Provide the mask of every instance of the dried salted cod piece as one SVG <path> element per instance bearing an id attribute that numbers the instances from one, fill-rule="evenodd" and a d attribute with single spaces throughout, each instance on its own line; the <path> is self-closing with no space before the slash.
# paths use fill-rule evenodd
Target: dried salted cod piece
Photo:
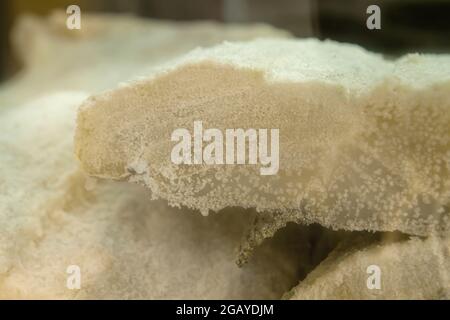
<path id="1" fill-rule="evenodd" d="M 351 201 L 361 202 L 352 208 L 359 210 L 365 199 L 372 202 L 371 206 L 378 206 L 377 211 L 388 210 L 398 208 L 396 213 L 383 213 L 386 217 L 385 226 L 378 229 L 374 227 L 376 220 L 367 221 L 367 230 L 393 230 L 389 225 L 410 224 L 397 229 L 408 233 L 425 235 L 436 231 L 445 235 L 449 232 L 450 197 L 449 193 L 450 185 L 449 173 L 450 167 L 450 104 L 449 96 L 450 60 L 448 56 L 438 55 L 406 55 L 395 63 L 390 79 L 373 89 L 368 98 L 366 115 L 371 117 L 363 135 L 367 140 L 357 148 L 360 159 L 352 155 L 344 155 L 350 161 L 356 161 L 352 166 L 361 179 L 372 179 L 363 184 L 355 184 L 352 194 L 360 195 Z M 255 218 L 253 225 L 249 230 L 238 257 L 238 261 L 246 261 L 252 249 L 261 243 L 263 239 L 271 236 L 290 221 L 300 222 L 305 220 L 294 210 L 265 214 Z M 342 184 L 336 183 L 335 188 L 342 188 Z M 356 179 L 353 174 L 349 179 Z M 356 145 L 361 140 L 355 140 Z"/>
<path id="2" fill-rule="evenodd" d="M 85 171 L 93 176 L 138 182 L 150 188 L 154 197 L 168 199 L 170 204 L 198 209 L 205 213 L 229 206 L 238 206 L 273 213 L 272 217 L 254 231 L 256 244 L 290 221 L 320 224 L 333 229 L 387 231 L 398 230 L 409 234 L 424 235 L 449 232 L 450 84 L 450 56 L 409 55 L 393 63 L 355 46 L 328 41 L 306 40 L 266 40 L 241 43 L 227 43 L 210 49 L 196 50 L 145 79 L 90 98 L 79 110 L 75 149 Z M 279 129 L 279 170 L 273 175 L 261 175 L 261 165 L 173 164 L 170 156 L 177 142 L 170 141 L 173 132 L 180 128 L 192 133 L 196 121 L 202 121 L 203 129 L 215 128 L 224 133 L 228 129 Z"/>
<path id="3" fill-rule="evenodd" d="M 450 299 L 450 242 L 448 238 L 431 237 L 427 239 L 412 238 L 408 240 L 375 243 L 356 237 L 352 244 L 347 243 L 337 248 L 295 288 L 285 295 L 285 298 L 296 299 Z"/>
<path id="4" fill-rule="evenodd" d="M 0 226 L 0 298 L 56 298 L 60 299 L 77 298 L 171 298 L 198 299 L 278 298 L 298 281 L 300 270 L 304 276 L 312 267 L 307 242 L 297 238 L 298 232 L 284 233 L 258 248 L 253 260 L 244 268 L 238 268 L 234 262 L 235 253 L 245 227 L 252 216 L 241 209 L 231 209 L 206 219 L 190 212 L 169 207 L 165 201 L 151 202 L 144 187 L 109 181 L 94 183 L 80 171 L 73 153 L 73 135 L 77 107 L 87 94 L 67 92 L 43 97 L 26 104 L 0 111 L 0 123 L 3 133 L 0 137 Z M 73 284 L 74 269 L 68 269 L 69 266 L 78 266 L 81 273 L 81 290 L 70 290 L 65 284 Z"/>

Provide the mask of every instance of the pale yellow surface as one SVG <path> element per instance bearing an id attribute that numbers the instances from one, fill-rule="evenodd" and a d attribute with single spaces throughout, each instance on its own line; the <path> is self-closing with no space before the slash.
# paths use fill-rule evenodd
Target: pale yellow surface
<path id="1" fill-rule="evenodd" d="M 247 40 L 262 36 L 287 38 L 287 33 L 265 26 L 226 26 L 214 23 L 170 23 L 115 16 L 85 16 L 82 32 L 74 33 L 64 29 L 64 14 L 58 13 L 46 19 L 25 18 L 14 31 L 15 46 L 26 66 L 21 74 L 0 88 L 0 226 L 0 298 L 115 299 L 197 299 L 281 298 L 315 299 L 320 298 L 366 299 L 407 298 L 434 299 L 448 298 L 449 276 L 449 176 L 449 56 L 409 55 L 393 62 L 354 46 L 314 40 L 258 40 L 254 42 L 232 42 L 178 56 L 198 46 L 210 46 L 226 40 Z M 170 162 L 170 132 L 177 127 L 191 128 L 194 120 L 203 120 L 209 128 L 279 128 L 281 140 L 280 174 L 261 178 L 257 167 L 174 167 Z M 382 271 L 382 291 L 367 291 L 367 265 L 378 264 Z M 81 290 L 69 290 L 66 286 L 68 265 L 81 267 Z M 105 93 L 98 92 L 140 75 L 148 76 Z M 403 234 L 383 232 L 396 230 L 424 237 L 418 238 Z M 225 209 L 205 217 L 197 213 Z M 378 230 L 375 234 L 359 230 Z"/>
<path id="2" fill-rule="evenodd" d="M 448 234 L 450 227 L 449 207 L 450 191 L 449 167 L 450 155 L 450 56 L 407 56 L 395 62 L 388 61 L 357 46 L 314 40 L 274 39 L 222 44 L 216 47 L 192 52 L 143 79 L 91 97 L 79 109 L 75 142 L 75 152 L 85 171 L 92 176 L 136 182 L 149 187 L 152 197 L 165 199 L 175 206 L 186 206 L 206 213 L 230 206 L 237 206 L 275 214 L 257 227 L 263 239 L 288 222 L 317 223 L 332 229 L 385 231 L 398 231 L 415 235 Z M 274 176 L 260 176 L 259 165 L 176 165 L 171 162 L 170 154 L 174 144 L 169 138 L 176 128 L 192 129 L 195 120 L 202 120 L 204 128 L 217 128 L 223 131 L 228 128 L 277 128 L 280 132 L 280 171 Z"/>

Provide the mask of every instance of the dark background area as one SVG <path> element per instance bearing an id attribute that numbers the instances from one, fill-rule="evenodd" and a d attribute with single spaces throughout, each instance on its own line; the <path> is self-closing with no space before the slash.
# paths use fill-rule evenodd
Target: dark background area
<path id="1" fill-rule="evenodd" d="M 9 40 L 10 31 L 15 19 L 22 14 L 29 13 L 45 15 L 55 9 L 65 10 L 68 5 L 75 4 L 79 5 L 82 12 L 125 12 L 149 18 L 181 20 L 194 20 L 205 19 L 226 22 L 264 22 L 290 31 L 295 35 L 301 37 L 310 36 L 360 44 L 369 49 L 391 55 L 397 55 L 407 52 L 432 52 L 441 53 L 450 51 L 450 0 L 384 0 L 380 1 L 362 0 L 77 0 L 0 0 L 0 79 L 9 78 L 18 67 L 12 56 Z M 372 4 L 377 4 L 381 9 L 381 30 L 370 30 L 366 29 L 367 7 Z"/>

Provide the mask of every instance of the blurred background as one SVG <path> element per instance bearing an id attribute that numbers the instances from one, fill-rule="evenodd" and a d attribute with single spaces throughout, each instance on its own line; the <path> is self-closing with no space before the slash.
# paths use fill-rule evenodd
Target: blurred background
<path id="1" fill-rule="evenodd" d="M 139 16 L 159 19 L 182 20 L 214 20 L 224 22 L 264 22 L 290 31 L 295 35 L 301 37 L 312 36 L 324 39 L 331 39 L 359 44 L 369 49 L 391 55 L 396 55 L 408 52 L 432 52 L 441 53 L 450 51 L 450 0 L 385 0 L 379 1 L 365 0 L 199 0 L 62 0 L 1 0 L 0 5 L 0 80 L 8 79 L 19 67 L 14 61 L 9 41 L 10 31 L 16 18 L 24 13 L 32 13 L 38 15 L 46 15 L 55 9 L 65 10 L 70 5 L 75 4 L 80 6 L 82 12 L 98 12 L 129 13 Z M 377 4 L 381 9 L 381 30 L 369 30 L 366 26 L 366 21 L 369 16 L 366 12 L 367 6 Z"/>

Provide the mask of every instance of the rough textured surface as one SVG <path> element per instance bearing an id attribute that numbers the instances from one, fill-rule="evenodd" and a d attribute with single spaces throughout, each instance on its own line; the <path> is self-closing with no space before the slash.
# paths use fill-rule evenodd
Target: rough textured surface
<path id="1" fill-rule="evenodd" d="M 121 298 L 217 298 L 277 298 L 300 282 L 286 297 L 302 298 L 448 298 L 448 240 L 432 237 L 422 240 L 395 233 L 377 233 L 328 230 L 316 224 L 305 226 L 288 222 L 319 222 L 332 228 L 393 230 L 398 228 L 415 233 L 433 233 L 437 218 L 442 222 L 440 231 L 448 231 L 448 119 L 442 111 L 448 111 L 448 57 L 410 55 L 392 63 L 356 47 L 311 41 L 261 42 L 256 47 L 230 43 L 207 50 L 197 50 L 160 68 L 153 66 L 196 46 L 264 35 L 283 37 L 287 34 L 264 26 L 224 26 L 212 23 L 175 23 L 145 21 L 129 17 L 84 15 L 82 32 L 74 33 L 63 29 L 65 14 L 56 14 L 46 19 L 27 18 L 16 28 L 15 45 L 27 68 L 15 79 L 0 88 L 0 202 L 0 298 Z M 190 128 L 193 120 L 206 118 L 209 127 L 276 125 L 295 135 L 282 147 L 299 153 L 282 154 L 282 177 L 267 177 L 261 182 L 256 168 L 228 169 L 204 168 L 176 171 L 160 162 L 172 123 Z M 203 217 L 187 209 L 170 208 L 164 200 L 150 201 L 146 188 L 124 182 L 98 180 L 84 176 L 72 154 L 76 107 L 91 93 L 102 90 L 139 73 L 151 73 L 153 78 L 93 99 L 86 104 L 100 104 L 91 125 L 104 125 L 98 132 L 114 135 L 119 147 L 114 155 L 121 165 L 102 167 L 111 161 L 108 144 L 93 145 L 102 161 L 89 164 L 106 170 L 106 176 L 134 173 L 130 180 L 148 183 L 156 196 L 168 197 L 174 205 L 184 204 L 207 211 L 231 204 L 269 209 L 261 213 L 234 207 Z M 370 263 L 382 267 L 382 292 L 367 292 L 365 267 Z M 154 130 L 147 146 L 157 154 L 149 176 L 144 155 L 135 152 L 149 136 L 134 135 Z M 75 264 L 81 267 L 81 291 L 66 289 L 67 266 Z M 246 265 L 238 269 L 233 261 L 241 238 L 252 222 L 253 226 L 243 240 L 237 263 Z M 288 175 L 316 161 L 317 165 L 299 177 Z M 126 106 L 130 97 L 136 108 L 123 115 L 116 107 Z M 43 93 L 61 89 L 80 89 L 84 92 L 62 92 L 41 97 Z M 135 131 L 126 127 L 144 116 Z M 338 247 L 316 270 L 312 271 L 339 243 Z M 31 98 L 30 102 L 19 106 L 18 102 Z M 126 39 L 129 46 L 116 46 Z"/>
<path id="2" fill-rule="evenodd" d="M 171 208 L 163 201 L 151 202 L 146 195 L 145 188 L 124 183 L 106 181 L 97 183 L 85 177 L 72 154 L 73 149 L 72 140 L 77 106 L 86 96 L 81 93 L 58 93 L 0 113 L 0 125 L 7 134 L 0 138 L 0 172 L 2 179 L 0 186 L 0 221 L 2 228 L 0 235 L 0 298 L 197 298 L 226 299 L 237 298 L 278 298 L 314 267 L 305 235 L 298 230 L 282 234 L 259 248 L 253 260 L 244 268 L 238 268 L 234 261 L 240 238 L 253 213 L 240 209 L 231 209 L 207 219 L 188 211 Z M 81 269 L 82 280 L 81 290 L 69 290 L 66 286 L 68 265 L 78 265 Z"/>
<path id="3" fill-rule="evenodd" d="M 93 176 L 137 182 L 150 188 L 153 197 L 166 199 L 173 205 L 198 209 L 204 213 L 230 206 L 252 208 L 274 214 L 259 221 L 249 237 L 254 244 L 271 235 L 288 222 L 315 223 L 334 229 L 384 231 L 400 231 L 414 235 L 446 234 L 450 229 L 449 209 L 450 185 L 449 173 L 450 147 L 450 56 L 408 55 L 394 62 L 387 61 L 356 46 L 310 40 L 259 40 L 243 43 L 226 43 L 210 49 L 196 50 L 172 64 L 161 67 L 149 77 L 92 97 L 84 103 L 79 112 L 75 149 L 85 171 Z M 280 170 L 275 176 L 259 176 L 259 165 L 173 165 L 170 158 L 172 148 L 171 133 L 178 128 L 186 128 L 192 132 L 194 120 L 202 120 L 204 128 L 280 128 Z"/>
<path id="4" fill-rule="evenodd" d="M 363 239 L 357 237 L 349 243 L 343 244 L 332 252 L 328 258 L 309 274 L 307 278 L 285 296 L 285 298 L 296 299 L 450 299 L 450 241 L 446 239 L 430 238 L 425 240 L 416 238 L 400 241 L 389 241 L 374 243 L 367 242 Z M 368 289 L 367 282 L 368 277 L 367 268 L 373 264 L 380 268 L 381 289 Z"/>
<path id="5" fill-rule="evenodd" d="M 3 133 L 0 137 L 0 225 L 0 298 L 277 298 L 310 270 L 315 262 L 303 256 L 310 253 L 303 240 L 296 243 L 298 232 L 283 233 L 273 242 L 264 244 L 255 258 L 255 265 L 242 269 L 236 267 L 234 259 L 242 234 L 254 214 L 241 209 L 231 210 L 207 220 L 190 212 L 170 208 L 163 202 L 150 202 L 143 188 L 122 183 L 100 182 L 84 177 L 73 155 L 73 138 L 77 106 L 88 96 L 84 91 L 93 92 L 113 86 L 119 81 L 197 46 L 218 43 L 225 39 L 247 39 L 259 36 L 288 36 L 285 32 L 265 26 L 225 26 L 214 23 L 177 23 L 146 21 L 129 17 L 84 15 L 82 33 L 64 32 L 65 14 L 56 14 L 46 19 L 26 17 L 15 28 L 15 47 L 26 66 L 22 73 L 0 88 L 0 123 Z M 66 289 L 67 265 L 79 264 L 82 274 L 82 290 L 77 291 Z M 82 89 L 84 92 L 57 92 L 61 89 Z M 126 39 L 129 46 L 116 46 Z M 33 98 L 22 106 L 18 102 Z"/>

